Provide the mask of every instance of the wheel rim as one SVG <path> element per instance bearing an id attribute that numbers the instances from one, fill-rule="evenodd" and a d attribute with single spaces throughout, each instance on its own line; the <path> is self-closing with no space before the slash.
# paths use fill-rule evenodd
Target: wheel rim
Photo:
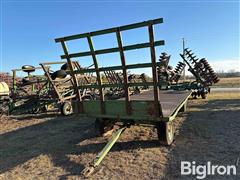
<path id="1" fill-rule="evenodd" d="M 65 109 L 67 113 L 67 114 L 71 114 L 72 110 L 72 106 L 69 104 L 67 104 L 66 109 Z"/>
<path id="2" fill-rule="evenodd" d="M 65 108 L 66 113 L 67 115 L 72 113 L 72 105 L 69 103 L 68 102 Z"/>

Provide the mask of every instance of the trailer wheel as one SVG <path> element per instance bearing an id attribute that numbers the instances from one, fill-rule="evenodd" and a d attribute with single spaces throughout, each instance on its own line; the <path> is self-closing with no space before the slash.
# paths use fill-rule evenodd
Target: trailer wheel
<path id="1" fill-rule="evenodd" d="M 171 145 L 174 139 L 174 130 L 175 132 L 173 122 L 159 122 L 158 126 L 157 127 L 158 137 L 160 144 L 168 146 Z"/>
<path id="2" fill-rule="evenodd" d="M 71 103 L 69 102 L 64 102 L 61 107 L 61 114 L 65 116 L 67 116 L 73 113 L 73 109 Z"/>
<path id="3" fill-rule="evenodd" d="M 112 130 L 114 125 L 113 121 L 110 120 L 106 118 L 96 118 L 95 123 L 95 131 L 97 135 L 98 136 L 102 136 L 109 131 L 111 131 Z"/>
<path id="4" fill-rule="evenodd" d="M 95 131 L 97 135 L 98 136 L 102 136 L 104 133 L 104 121 L 102 119 L 98 118 L 96 118 L 95 123 Z"/>

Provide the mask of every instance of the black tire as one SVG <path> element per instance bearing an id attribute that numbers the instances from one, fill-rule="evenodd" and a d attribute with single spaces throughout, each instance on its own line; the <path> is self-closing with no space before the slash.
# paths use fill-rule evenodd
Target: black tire
<path id="1" fill-rule="evenodd" d="M 95 123 L 95 131 L 97 136 L 102 136 L 104 133 L 104 120 L 99 118 L 96 118 Z"/>
<path id="2" fill-rule="evenodd" d="M 61 78 L 62 79 L 66 77 L 67 75 L 66 71 L 64 70 L 57 70 L 59 71 L 55 71 L 55 72 L 51 74 L 51 78 L 54 80 L 57 78 Z"/>
<path id="3" fill-rule="evenodd" d="M 66 63 L 61 66 L 61 70 L 65 70 L 65 71 L 69 69 L 69 67 L 68 63 Z"/>
<path id="4" fill-rule="evenodd" d="M 158 126 L 157 124 L 157 129 L 158 137 L 160 144 L 167 146 L 170 146 L 174 140 L 174 131 L 175 131 L 173 122 L 159 122 Z"/>
<path id="5" fill-rule="evenodd" d="M 22 80 L 22 82 L 24 85 L 28 85 L 32 83 L 31 82 L 28 77 L 24 77 Z"/>
<path id="6" fill-rule="evenodd" d="M 30 65 L 25 65 L 21 67 L 23 68 L 22 69 L 23 71 L 28 73 L 33 72 L 35 71 L 35 67 Z"/>
<path id="7" fill-rule="evenodd" d="M 197 99 L 197 92 L 192 92 L 191 96 L 192 96 L 193 99 Z"/>
<path id="8" fill-rule="evenodd" d="M 206 99 L 207 98 L 207 94 L 203 92 L 201 94 L 202 99 Z"/>
<path id="9" fill-rule="evenodd" d="M 105 133 L 110 130 L 113 129 L 114 124 L 113 121 L 110 120 L 106 118 L 96 118 L 95 123 L 95 131 L 98 137 L 99 136 L 103 136 L 104 134 Z"/>
<path id="10" fill-rule="evenodd" d="M 70 67 L 68 63 L 66 63 L 61 66 L 61 70 L 69 71 L 70 69 Z M 76 66 L 74 62 L 72 64 L 74 70 L 76 67 Z"/>
<path id="11" fill-rule="evenodd" d="M 40 113 L 40 108 L 38 107 L 34 108 L 33 107 L 32 112 L 33 114 L 37 114 Z"/>
<path id="12" fill-rule="evenodd" d="M 61 114 L 65 116 L 71 115 L 73 112 L 73 110 L 71 102 L 70 102 L 67 101 L 63 103 L 61 107 Z"/>

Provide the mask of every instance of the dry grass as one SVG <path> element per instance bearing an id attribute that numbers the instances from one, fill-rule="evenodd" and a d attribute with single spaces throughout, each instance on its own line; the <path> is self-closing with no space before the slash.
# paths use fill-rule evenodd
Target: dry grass
<path id="1" fill-rule="evenodd" d="M 239 99 L 240 101 L 240 92 L 233 92 L 227 91 L 225 92 L 218 92 L 210 93 L 212 94 L 208 95 L 208 99 L 206 100 L 215 100 L 222 99 L 220 100 L 231 99 Z"/>
<path id="2" fill-rule="evenodd" d="M 229 87 L 227 88 L 234 87 L 240 87 L 240 77 L 235 77 L 231 78 L 220 78 L 220 81 L 216 84 L 214 84 L 214 86 L 219 87 Z"/>
<path id="3" fill-rule="evenodd" d="M 215 92 L 210 94 L 208 100 L 189 100 L 189 112 L 182 114 L 178 117 L 176 123 L 176 140 L 171 147 L 160 146 L 157 140 L 156 132 L 154 129 L 139 127 L 134 127 L 127 129 L 96 171 L 90 179 L 192 179 L 195 177 L 183 176 L 180 175 L 180 164 L 181 160 L 195 161 L 198 163 L 205 163 L 208 161 L 224 164 L 234 164 L 236 160 L 240 155 L 239 149 L 240 133 L 240 118 L 239 93 L 234 92 L 230 93 Z M 33 117 L 25 116 L 9 119 L 1 119 L 0 124 L 0 179 L 7 180 L 24 179 L 83 179 L 79 172 L 89 163 L 104 146 L 107 140 L 106 138 L 96 137 L 93 128 L 94 119 L 82 118 L 77 116 L 65 117 L 48 115 Z M 213 179 L 227 179 L 224 176 L 220 177 L 210 177 Z M 231 179 L 240 179 L 239 175 L 238 177 L 228 177 Z"/>
<path id="4" fill-rule="evenodd" d="M 212 86 L 213 87 L 221 87 L 226 88 L 239 87 L 240 89 L 240 77 L 234 77 L 230 78 L 220 78 L 220 81 Z M 187 79 L 187 80 L 184 81 L 185 82 L 189 82 L 194 80 Z M 184 80 L 180 80 L 179 83 L 184 82 L 182 81 Z"/>

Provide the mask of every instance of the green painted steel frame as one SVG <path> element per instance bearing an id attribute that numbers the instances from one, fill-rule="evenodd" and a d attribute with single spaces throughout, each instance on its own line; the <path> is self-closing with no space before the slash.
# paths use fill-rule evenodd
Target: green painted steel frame
<path id="1" fill-rule="evenodd" d="M 75 70 L 71 69 L 71 74 L 73 75 L 91 72 L 96 72 L 97 76 L 97 84 L 77 86 L 78 89 L 91 88 L 95 88 L 99 89 L 100 93 L 100 101 L 83 101 L 80 96 L 76 105 L 75 102 L 75 107 L 77 108 L 75 112 L 79 112 L 79 108 L 78 106 L 80 103 L 81 109 L 80 114 L 85 114 L 87 113 L 83 111 L 88 111 L 87 115 L 90 116 L 94 114 L 95 117 L 119 118 L 124 119 L 130 119 L 141 120 L 141 122 L 150 120 L 151 124 L 155 121 L 162 120 L 164 119 L 161 108 L 161 104 L 159 96 L 159 87 L 160 83 L 158 81 L 157 72 L 156 74 L 158 63 L 156 62 L 155 47 L 158 46 L 164 45 L 164 40 L 156 41 L 154 40 L 154 36 L 153 25 L 163 23 L 163 18 L 156 19 L 124 26 L 116 27 L 108 29 L 86 33 L 63 37 L 55 39 L 56 43 L 60 42 L 63 45 L 64 55 L 61 56 L 62 59 L 67 59 L 68 64 L 71 64 L 71 58 L 75 57 L 92 56 L 95 68 L 87 69 Z M 149 101 L 131 101 L 127 89 L 132 86 L 144 86 L 146 85 L 154 87 L 154 100 L 150 104 L 154 110 L 154 114 L 149 115 L 147 111 L 142 109 L 146 117 L 134 115 L 133 108 L 138 108 L 143 104 L 149 103 Z M 137 28 L 141 28 L 147 26 L 149 34 L 149 42 L 125 46 L 123 46 L 121 39 L 121 31 L 124 31 Z M 147 63 L 126 65 L 125 62 L 124 51 L 138 49 L 141 48 L 150 48 L 151 56 L 151 63 Z M 152 67 L 153 82 L 141 83 L 129 83 L 126 79 L 127 74 L 126 69 L 144 68 L 147 67 Z M 118 47 L 111 48 L 107 49 L 95 50 L 93 44 L 91 37 L 110 33 L 116 33 L 116 37 L 118 41 Z M 105 67 L 99 68 L 96 55 L 101 54 L 111 53 L 113 52 L 119 52 L 121 57 L 122 65 L 120 66 Z M 125 80 L 123 84 L 102 84 L 100 77 L 100 72 L 108 70 L 122 70 L 124 75 Z M 102 89 L 107 87 L 121 87 L 125 89 L 125 101 L 105 101 Z M 81 38 L 87 38 L 90 49 L 90 51 L 86 52 L 80 52 L 72 54 L 68 53 L 67 47 L 65 42 L 73 40 L 80 39 Z M 117 109 L 121 109 L 122 113 L 110 113 L 109 109 L 113 108 L 109 104 L 113 103 L 117 104 L 121 104 Z M 142 107 L 146 109 L 146 105 Z"/>
<path id="2" fill-rule="evenodd" d="M 103 118 L 107 118 L 125 122 L 133 121 L 135 125 L 136 124 L 142 124 L 155 125 L 160 121 L 173 121 L 179 112 L 182 107 L 186 104 L 188 99 L 191 95 L 191 93 L 190 93 L 187 98 L 182 101 L 177 108 L 170 116 L 164 117 L 158 116 L 160 117 L 155 117 L 153 113 L 151 117 L 148 112 L 154 105 L 154 101 L 139 101 L 141 100 L 130 101 L 131 105 L 135 110 L 132 115 L 127 115 L 124 108 L 124 101 L 115 101 L 117 100 L 106 101 L 105 103 L 109 112 L 106 114 L 101 114 L 100 111 L 99 102 L 97 101 L 87 101 L 83 102 L 83 108 L 85 108 L 84 112 L 88 112 L 85 114 L 81 114 L 80 116 L 84 117 Z M 74 101 L 72 102 L 74 111 L 76 111 L 77 105 L 78 102 Z M 94 112 L 93 114 L 93 110 L 94 108 Z"/>

